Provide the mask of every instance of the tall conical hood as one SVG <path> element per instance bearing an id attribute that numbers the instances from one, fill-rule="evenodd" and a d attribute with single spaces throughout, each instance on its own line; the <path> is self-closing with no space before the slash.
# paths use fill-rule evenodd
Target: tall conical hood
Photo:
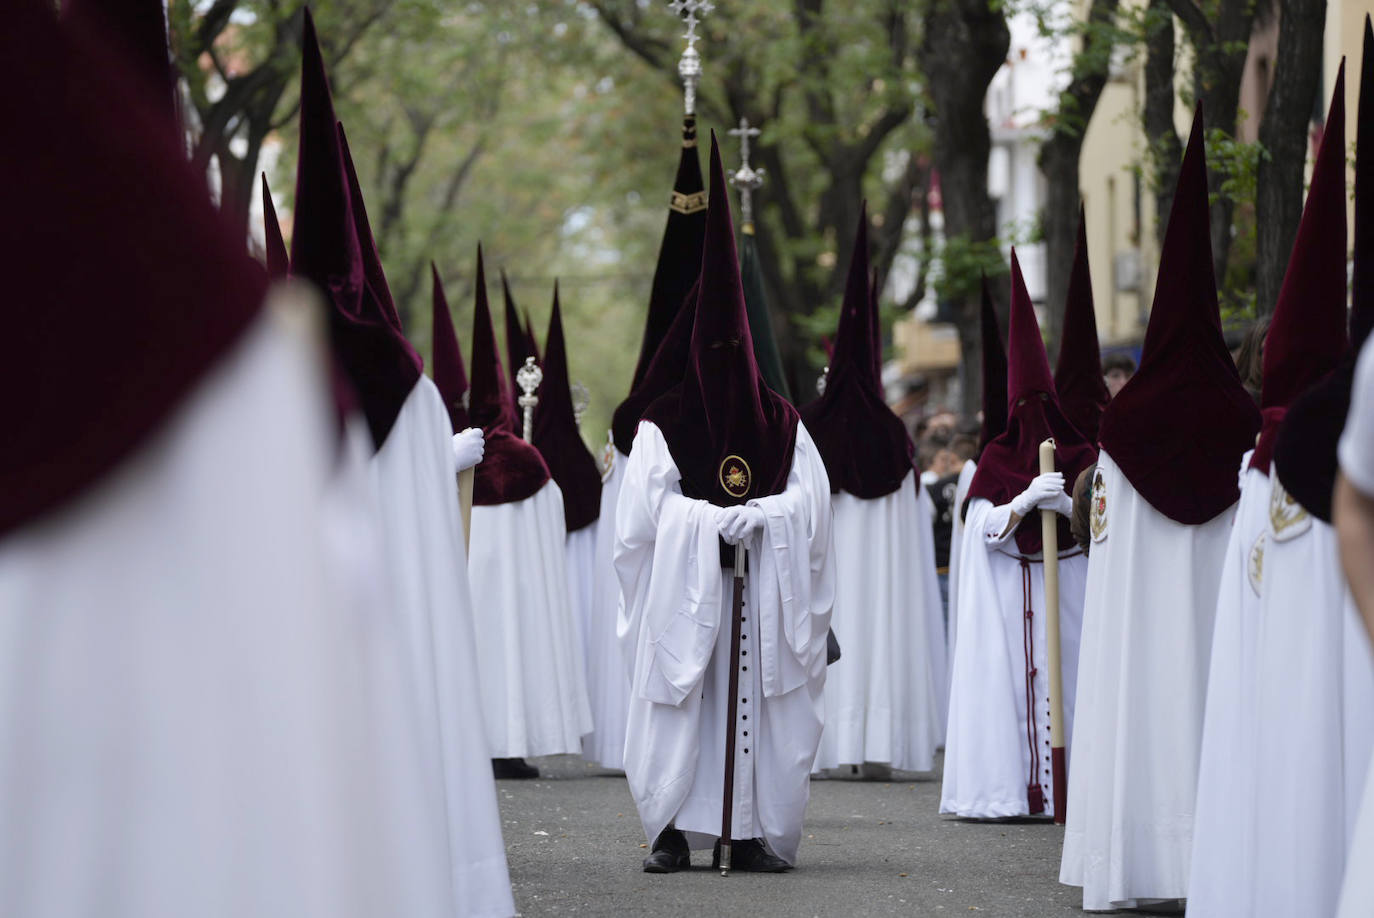
<path id="1" fill-rule="evenodd" d="M 714 133 L 711 150 L 711 206 L 708 211 L 698 302 L 686 372 L 679 386 L 653 403 L 644 415 L 661 429 L 680 472 L 684 494 L 725 506 L 782 491 L 790 471 L 798 418 L 797 411 L 764 384 L 755 360 L 741 284 L 726 182 Z"/>
<path id="2" fill-rule="evenodd" d="M 131 87 L 140 92 L 141 100 L 172 129 L 179 131 L 175 72 L 171 62 L 166 19 L 163 0 L 65 0 L 62 4 L 66 16 L 107 45 L 125 69 L 125 75 Z"/>
<path id="3" fill-rule="evenodd" d="M 1322 140 L 1316 158 L 1309 191 L 1283 283 L 1263 349 L 1262 415 L 1263 427 L 1249 466 L 1268 474 L 1279 429 L 1291 403 L 1334 368 L 1347 348 L 1345 255 L 1346 243 L 1344 108 L 1344 62 L 1338 73 Z"/>
<path id="4" fill-rule="evenodd" d="M 864 499 L 878 498 L 896 491 L 913 468 L 914 446 L 904 424 L 885 403 L 875 348 L 874 330 L 877 324 L 877 301 L 873 295 L 868 268 L 867 203 L 862 205 L 825 392 L 820 398 L 801 409 L 801 416 L 826 465 L 832 491 L 844 491 Z"/>
<path id="5" fill-rule="evenodd" d="M 483 461 L 477 467 L 474 482 L 474 504 L 493 505 L 520 501 L 533 495 L 549 480 L 549 472 L 537 449 L 520 437 L 521 425 L 516 416 L 498 350 L 487 295 L 482 253 L 479 245 L 477 259 L 472 361 L 470 369 L 469 412 L 471 423 L 483 429 L 486 443 Z"/>
<path id="6" fill-rule="evenodd" d="M 274 280 L 285 278 L 289 272 L 289 257 L 264 171 L 261 176 L 262 200 L 266 262 L 268 276 Z"/>
<path id="7" fill-rule="evenodd" d="M 630 393 L 614 413 L 612 432 L 617 447 L 628 456 L 635 432 L 644 409 L 668 389 L 649 387 L 647 378 L 650 368 L 676 318 L 682 310 L 695 307 L 695 297 L 688 297 L 700 272 L 707 204 L 698 155 L 695 117 L 689 114 L 684 121 L 682 147 L 667 219 L 654 274 L 645 328 Z M 669 388 L 681 380 L 681 374 L 659 372 L 660 377 L 673 377 L 666 383 Z M 685 347 L 680 361 L 685 365 Z"/>
<path id="8" fill-rule="evenodd" d="M 1099 438 L 1101 447 L 1116 462 L 1137 492 L 1156 510 L 1185 526 L 1208 522 L 1236 502 L 1239 496 L 1236 471 L 1243 453 L 1251 447 L 1260 425 L 1258 410 L 1243 387 L 1222 335 L 1211 253 L 1202 112 L 1199 105 L 1181 167 L 1163 244 L 1157 283 L 1139 370 L 1104 410 Z"/>
<path id="9" fill-rule="evenodd" d="M 1294 402 L 1285 417 L 1274 447 L 1274 466 L 1281 484 L 1310 514 L 1326 522 L 1331 522 L 1331 498 L 1338 469 L 1337 446 L 1349 412 L 1356 360 L 1374 322 L 1374 34 L 1368 14 L 1366 18 L 1358 107 L 1356 147 L 1352 297 L 1349 347 L 1334 371 Z"/>
<path id="10" fill-rule="evenodd" d="M 741 279 L 754 347 L 755 358 L 765 382 L 773 391 L 790 400 L 791 394 L 787 384 L 768 306 L 756 241 L 752 227 L 746 226 L 741 235 L 740 250 Z"/>
<path id="11" fill-rule="evenodd" d="M 983 275 L 981 282 L 981 304 L 980 319 L 982 402 L 983 417 L 980 432 L 979 453 L 1007 428 L 1007 413 L 1008 372 L 1006 348 L 999 325 L 987 276 Z"/>
<path id="12" fill-rule="evenodd" d="M 985 498 L 995 505 L 1005 505 L 1026 489 L 1039 472 L 1039 445 L 1049 437 L 1055 440 L 1056 467 L 1064 476 L 1066 493 L 1070 493 L 1080 473 L 1096 461 L 1096 449 L 1066 417 L 1059 404 L 1034 309 L 1027 290 L 1014 248 L 1011 255 L 1011 304 L 1008 343 L 1009 372 L 1007 429 L 986 446 L 969 489 L 969 498 Z M 1022 552 L 1035 553 L 1042 549 L 1040 518 L 1033 513 L 1018 526 L 1016 540 Z M 1073 545 L 1067 518 L 1060 517 L 1060 545 L 1066 548 Z"/>
<path id="13" fill-rule="evenodd" d="M 469 386 L 462 356 L 440 276 L 435 265 L 431 263 L 433 287 L 433 301 L 432 347 L 433 351 L 432 372 L 436 386 L 447 409 L 453 430 L 459 432 L 472 426 L 467 407 Z"/>
<path id="14" fill-rule="evenodd" d="M 511 292 L 507 276 L 504 269 L 500 273 L 504 304 L 505 337 L 511 397 L 517 419 L 522 419 L 522 412 L 518 400 L 521 394 L 516 378 L 527 357 L 536 355 L 531 346 L 530 337 L 522 323 Z M 517 433 L 523 425 L 523 420 L 517 426 Z"/>
<path id="15" fill-rule="evenodd" d="M 358 221 L 328 83 L 312 18 L 305 10 L 300 112 L 300 130 L 294 229 L 291 250 L 291 275 L 313 281 L 330 303 L 329 320 L 335 354 L 356 391 L 377 448 L 382 446 L 403 404 L 421 374 L 422 364 L 389 313 L 389 296 L 377 269 L 369 272 L 358 230 Z"/>
<path id="16" fill-rule="evenodd" d="M 543 358 L 534 329 L 532 319 L 529 310 L 525 309 L 523 315 L 525 340 L 527 353 L 535 357 L 537 363 L 542 364 Z M 557 300 L 557 293 L 558 283 L 555 279 L 555 300 Z"/>
<path id="17" fill-rule="evenodd" d="M 8 179 L 0 204 L 0 251 L 4 251 L 7 311 L 0 341 L 0 414 L 5 420 L 4 445 L 0 452 L 0 535 L 11 532 L 86 492 L 156 433 L 253 324 L 266 288 L 266 274 L 246 252 L 240 232 L 226 225 L 155 107 L 124 60 L 80 21 L 61 26 L 47 0 L 16 0 L 6 5 L 0 40 L 0 123 L 23 135 L 0 145 L 0 170 Z"/>
<path id="18" fill-rule="evenodd" d="M 1055 386 L 1063 412 L 1090 442 L 1096 443 L 1102 413 L 1110 399 L 1102 370 L 1088 255 L 1085 215 L 1080 205 L 1078 232 L 1067 293 L 1060 350 L 1054 375 Z"/>
<path id="19" fill-rule="evenodd" d="M 579 431 L 572 400 L 567 355 L 557 283 L 556 283 L 542 367 L 544 375 L 534 422 L 533 440 L 563 495 L 565 523 L 568 532 L 578 531 L 596 521 L 599 515 L 602 483 L 597 462 L 587 448 Z"/>
<path id="20" fill-rule="evenodd" d="M 398 311 L 390 290 L 371 228 L 362 193 L 343 125 L 339 121 L 336 125 L 345 177 L 349 193 L 351 209 L 361 252 L 365 279 L 389 325 L 393 328 L 402 344 L 410 350 L 416 363 L 422 366 L 421 358 L 405 338 Z"/>

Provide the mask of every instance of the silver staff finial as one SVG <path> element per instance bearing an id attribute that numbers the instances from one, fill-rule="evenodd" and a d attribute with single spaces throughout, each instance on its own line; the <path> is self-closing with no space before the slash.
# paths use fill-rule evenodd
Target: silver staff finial
<path id="1" fill-rule="evenodd" d="M 743 231 L 753 234 L 752 193 L 763 186 L 765 170 L 753 168 L 750 163 L 751 138 L 756 137 L 761 133 L 759 129 L 751 126 L 747 118 L 741 117 L 738 128 L 732 129 L 727 133 L 740 138 L 742 166 L 730 178 L 731 183 L 740 189 Z"/>
<path id="2" fill-rule="evenodd" d="M 816 382 L 817 395 L 824 396 L 828 382 L 828 375 L 830 367 L 826 365 Z"/>
<path id="3" fill-rule="evenodd" d="M 683 35 L 688 44 L 679 61 L 678 72 L 684 83 L 684 106 L 686 115 L 695 115 L 696 91 L 699 84 L 702 71 L 701 59 L 695 44 L 701 39 L 697 32 L 701 17 L 711 12 L 714 8 L 714 3 L 709 0 L 672 0 L 669 6 L 672 11 L 686 22 L 687 32 Z"/>
<path id="4" fill-rule="evenodd" d="M 589 389 L 579 381 L 573 381 L 570 387 L 575 422 L 579 428 L 584 414 L 590 403 L 591 398 Z"/>
<path id="5" fill-rule="evenodd" d="M 532 429 L 534 408 L 540 400 L 534 393 L 542 382 L 543 374 L 541 369 L 536 365 L 534 357 L 527 357 L 523 366 L 517 371 L 516 380 L 523 393 L 518 399 L 518 404 L 523 410 L 523 439 L 528 442 L 532 441 Z"/>

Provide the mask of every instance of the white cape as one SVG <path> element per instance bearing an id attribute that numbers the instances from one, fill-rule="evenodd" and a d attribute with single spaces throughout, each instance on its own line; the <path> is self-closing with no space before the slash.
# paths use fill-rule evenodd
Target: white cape
<path id="1" fill-rule="evenodd" d="M 653 423 L 641 422 L 628 464 L 617 515 L 616 568 L 626 603 L 618 626 L 623 650 L 634 662 L 625 769 L 648 841 L 673 821 L 694 847 L 708 846 L 720 830 L 725 733 L 727 722 L 730 627 L 731 577 L 720 567 L 715 506 L 680 494 L 680 476 L 661 432 Z M 829 483 L 810 434 L 798 424 L 790 477 L 784 492 L 748 502 L 765 513 L 764 529 L 751 539 L 739 668 L 740 680 L 733 801 L 734 838 L 763 837 L 776 856 L 795 863 L 809 791 L 809 774 L 821 734 L 827 634 L 835 581 Z"/>
<path id="2" fill-rule="evenodd" d="M 0 895 L 0 914 L 36 918 L 96 915 L 135 918 L 273 916 L 454 915 L 443 818 L 434 814 L 413 696 L 405 676 L 402 638 L 380 604 L 382 573 L 366 510 L 339 490 L 367 491 L 357 477 L 340 485 L 335 473 L 338 454 L 318 342 L 287 330 L 268 310 L 141 447 L 78 499 L 0 540 Z"/>
<path id="3" fill-rule="evenodd" d="M 1269 530 L 1256 649 L 1257 685 L 1255 704 L 1265 716 L 1255 734 L 1255 760 L 1262 763 L 1264 779 L 1254 799 L 1256 824 L 1253 902 L 1261 904 L 1265 916 L 1334 915 L 1347 860 L 1351 816 L 1359 806 L 1370 759 L 1374 680 L 1368 641 L 1341 571 L 1335 530 L 1289 500 L 1275 476 L 1265 518 Z M 1348 861 L 1353 872 L 1369 874 L 1374 862 Z"/>
<path id="4" fill-rule="evenodd" d="M 478 692 L 479 655 L 474 630 L 474 603 L 469 590 L 453 460 L 451 423 L 438 390 L 423 374 L 405 401 L 384 444 L 369 464 L 380 517 L 390 585 L 386 606 L 405 635 L 431 775 L 447 815 L 449 853 L 460 914 L 503 916 L 514 912 L 489 753 L 483 738 L 483 721 Z"/>
<path id="5" fill-rule="evenodd" d="M 844 492 L 833 494 L 836 589 L 831 625 L 842 645 L 842 658 L 828 668 L 825 691 L 825 725 L 814 768 L 834 768 L 842 764 L 883 763 L 904 771 L 930 771 L 937 746 L 942 742 L 946 684 L 943 615 L 935 569 L 929 498 L 912 470 L 895 493 L 867 501 Z"/>
<path id="6" fill-rule="evenodd" d="M 964 526 L 960 563 L 959 639 L 955 650 L 940 812 L 970 818 L 995 818 L 1030 815 L 1028 788 L 1033 779 L 1042 790 L 1044 815 L 1054 815 L 1048 689 L 1048 651 L 1045 633 L 1044 566 L 1038 553 L 1022 562 L 1012 531 L 1002 540 L 1010 510 L 977 497 L 971 500 Z M 1064 699 L 1065 737 L 1072 736 L 1077 665 L 1087 562 L 1076 546 L 1067 546 L 1060 552 L 1060 646 Z M 1031 609 L 1029 632 L 1025 609 Z M 1034 703 L 1028 705 L 1028 682 Z"/>
<path id="7" fill-rule="evenodd" d="M 620 602 L 620 585 L 614 569 L 615 524 L 617 503 L 629 458 L 610 445 L 607 454 L 610 464 L 609 470 L 604 471 L 595 558 L 594 596 L 588 620 L 588 635 L 586 645 L 588 691 L 591 703 L 594 729 L 583 741 L 583 756 L 607 769 L 624 769 L 626 727 L 629 714 L 630 678 L 619 645 L 616 626 Z"/>
<path id="8" fill-rule="evenodd" d="M 477 664 L 491 756 L 501 758 L 580 753 L 582 735 L 592 730 L 591 715 L 586 690 L 580 630 L 569 598 L 562 494 L 551 478 L 538 492 L 523 501 L 473 508 L 470 565 L 479 654 Z"/>
<path id="9" fill-rule="evenodd" d="M 949 551 L 948 586 L 948 607 L 946 617 L 947 647 L 947 682 L 952 682 L 957 637 L 959 572 L 964 529 L 963 506 L 976 471 L 976 463 L 969 459 L 962 467 L 957 481 Z M 948 686 L 945 693 L 948 699 L 949 691 Z"/>
<path id="10" fill-rule="evenodd" d="M 1105 484 L 1107 536 L 1092 546 L 1088 565 L 1066 830 L 1059 882 L 1084 887 L 1083 908 L 1091 910 L 1130 907 L 1151 901 L 1186 898 L 1210 644 L 1233 507 L 1203 525 L 1183 526 L 1155 510 L 1132 486 L 1107 452 L 1101 451 L 1097 468 Z"/>
<path id="11" fill-rule="evenodd" d="M 1257 625 L 1260 613 L 1260 591 L 1265 566 L 1270 488 L 1269 476 L 1248 467 L 1242 474 L 1241 493 L 1227 545 L 1220 580 L 1209 667 L 1188 890 L 1188 911 L 1193 915 L 1247 918 L 1255 913 L 1253 902 L 1255 831 L 1261 789 L 1271 792 L 1274 769 L 1254 756 L 1259 713 L 1255 666 Z"/>

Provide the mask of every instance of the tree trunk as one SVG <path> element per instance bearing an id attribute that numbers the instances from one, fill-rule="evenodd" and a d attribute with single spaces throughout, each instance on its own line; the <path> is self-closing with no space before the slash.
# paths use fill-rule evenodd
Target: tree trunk
<path id="1" fill-rule="evenodd" d="M 992 242 L 997 236 L 996 208 L 986 189 L 991 137 L 983 106 L 988 86 L 1006 58 L 1011 38 L 1000 4 L 991 0 L 931 0 L 926 13 L 921 59 L 934 112 L 934 161 L 940 177 L 946 241 L 963 240 L 972 243 Z M 961 355 L 960 371 L 961 413 L 974 416 L 981 404 L 979 324 L 980 299 L 975 292 L 955 304 Z M 976 292 L 976 282 L 958 286 Z"/>
<path id="2" fill-rule="evenodd" d="M 1072 81 L 1061 95 L 1052 135 L 1042 146 L 1037 163 L 1047 179 L 1047 193 L 1042 222 L 1046 246 L 1048 342 L 1047 349 L 1052 365 L 1058 352 L 1075 244 L 1080 201 L 1079 167 L 1084 136 L 1108 78 L 1112 41 L 1110 30 L 1120 0 L 1093 0 L 1082 46 L 1074 61 Z"/>
<path id="3" fill-rule="evenodd" d="M 1142 116 L 1154 173 L 1155 227 L 1157 244 L 1162 245 L 1172 203 L 1182 151 L 1174 123 L 1175 90 L 1174 85 L 1175 34 L 1173 17 L 1167 0 L 1150 0 L 1147 15 L 1146 35 L 1145 92 Z"/>
<path id="4" fill-rule="evenodd" d="M 1259 139 L 1269 156 L 1259 161 L 1256 195 L 1257 246 L 1256 263 L 1257 313 L 1265 316 L 1274 310 L 1302 213 L 1304 176 L 1309 135 L 1308 130 L 1320 82 L 1327 0 L 1282 0 L 1280 7 L 1280 29 L 1273 83 L 1260 127 Z"/>

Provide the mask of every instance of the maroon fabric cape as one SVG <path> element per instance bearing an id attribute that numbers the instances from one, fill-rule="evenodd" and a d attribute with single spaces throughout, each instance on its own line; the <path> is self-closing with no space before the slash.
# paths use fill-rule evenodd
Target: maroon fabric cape
<path id="1" fill-rule="evenodd" d="M 1053 436 L 1055 443 L 1056 469 L 1064 474 L 1066 494 L 1070 495 L 1080 473 L 1097 461 L 1096 449 L 1068 419 L 1059 404 L 1034 309 L 1027 291 L 1014 248 L 1011 257 L 1011 304 L 1008 343 L 1009 373 L 1006 429 L 985 447 L 970 485 L 968 499 L 985 498 L 995 505 L 1005 505 L 1025 490 L 1039 473 L 1039 448 L 1042 441 Z M 1042 549 L 1042 526 L 1039 513 L 1031 513 L 1018 525 L 1015 536 L 1019 549 L 1028 555 Z M 1068 516 L 1058 516 L 1060 546 L 1073 546 Z"/>
<path id="2" fill-rule="evenodd" d="M 330 304 L 329 319 L 334 352 L 359 399 L 376 448 L 380 449 L 422 371 L 422 362 L 401 331 L 369 232 L 358 232 L 367 222 L 355 181 L 351 181 L 312 17 L 306 9 L 304 26 L 299 143 L 295 219 L 291 250 L 291 275 L 313 281 Z"/>
<path id="3" fill-rule="evenodd" d="M 980 429 L 979 456 L 991 441 L 1003 433 L 1007 425 L 1007 406 L 1008 372 L 1006 348 L 999 325 L 988 280 L 985 274 L 981 281 L 980 327 L 981 356 L 982 406 L 983 416 Z"/>
<path id="4" fill-rule="evenodd" d="M 517 502 L 533 496 L 550 478 L 549 470 L 535 447 L 522 439 L 498 350 L 488 302 L 482 253 L 479 245 L 477 256 L 475 308 L 468 412 L 472 424 L 484 430 L 485 448 L 483 461 L 477 466 L 474 479 L 474 504 L 486 506 Z"/>
<path id="5" fill-rule="evenodd" d="M 1101 447 L 1118 465 L 1132 485 L 1154 509 L 1185 526 L 1209 522 L 1239 500 L 1237 473 L 1243 454 L 1252 447 L 1260 425 L 1259 411 L 1243 387 L 1222 335 L 1211 253 L 1202 112 L 1199 105 L 1181 167 L 1164 241 L 1154 299 L 1139 369 L 1104 410 L 1099 437 Z"/>
<path id="6" fill-rule="evenodd" d="M 554 299 L 545 346 L 543 369 L 544 374 L 534 418 L 533 441 L 562 492 L 566 527 L 569 533 L 585 528 L 599 518 L 602 483 L 599 466 L 580 435 L 573 407 L 565 339 L 557 284 L 555 284 Z"/>
<path id="7" fill-rule="evenodd" d="M 756 362 L 741 282 L 727 187 L 717 143 L 713 132 L 710 159 L 711 188 L 697 306 L 686 371 L 681 383 L 651 404 L 643 417 L 660 427 L 682 478 L 683 494 L 725 507 L 784 491 L 790 471 L 799 417 L 795 409 L 765 385 Z"/>
<path id="8" fill-rule="evenodd" d="M 1080 205 L 1079 225 L 1066 301 L 1060 350 L 1056 365 L 1054 380 L 1061 407 L 1065 415 L 1090 443 L 1096 443 L 1102 413 L 1111 398 L 1102 371 L 1088 256 L 1085 215 Z"/>
<path id="9" fill-rule="evenodd" d="M 1287 413 L 1275 444 L 1274 461 L 1278 477 L 1286 491 L 1316 518 L 1331 522 L 1331 500 L 1338 468 L 1337 447 L 1349 411 L 1356 359 L 1374 324 L 1374 30 L 1366 16 L 1357 122 L 1352 297 L 1349 347 L 1334 371 L 1295 401 Z"/>
<path id="10" fill-rule="evenodd" d="M 266 265 L 269 278 L 275 280 L 284 279 L 289 274 L 289 256 L 269 189 L 265 173 L 261 173 L 261 181 Z"/>
<path id="11" fill-rule="evenodd" d="M 913 469 L 914 446 L 904 424 L 886 404 L 881 381 L 880 354 L 876 351 L 878 319 L 876 293 L 870 283 L 866 201 L 861 212 L 824 395 L 799 410 L 801 417 L 826 466 L 832 492 L 844 491 L 862 499 L 875 499 L 895 492 Z"/>
<path id="12" fill-rule="evenodd" d="M 15 0 L 6 6 L 0 46 L 0 120 L 14 136 L 0 147 L 0 170 L 8 178 L 0 203 L 0 248 L 6 259 L 6 320 L 0 340 L 0 411 L 6 433 L 0 459 L 0 536 L 49 513 L 95 485 L 150 438 L 240 338 L 261 307 L 267 279 L 260 265 L 247 254 L 241 234 L 221 218 L 166 122 L 166 111 L 151 102 L 127 63 L 76 17 L 59 26 L 52 4 L 41 0 Z"/>
<path id="13" fill-rule="evenodd" d="M 616 446 L 625 456 L 630 453 L 636 429 L 645 409 L 656 399 L 682 380 L 682 372 L 671 373 L 666 363 L 654 364 L 676 319 L 685 310 L 694 310 L 696 300 L 694 288 L 701 267 L 706 215 L 703 180 L 697 150 L 695 117 L 688 115 L 684 122 L 682 147 L 667 218 L 654 274 L 642 343 L 630 392 L 613 414 L 612 435 Z M 685 343 L 689 335 L 683 335 L 683 353 L 668 356 L 666 361 L 686 367 Z M 651 367 L 656 371 L 650 379 Z"/>
<path id="14" fill-rule="evenodd" d="M 441 280 L 436 266 L 431 262 L 433 288 L 432 307 L 432 370 L 434 381 L 447 410 L 454 433 L 460 432 L 472 426 L 464 397 L 470 391 L 462 356 Z"/>
<path id="15" fill-rule="evenodd" d="M 1278 300 L 1264 344 L 1261 408 L 1263 426 L 1249 466 L 1268 475 L 1278 433 L 1290 403 L 1334 368 L 1347 348 L 1345 258 L 1346 253 L 1344 64 L 1341 63 L 1306 202 Z"/>

